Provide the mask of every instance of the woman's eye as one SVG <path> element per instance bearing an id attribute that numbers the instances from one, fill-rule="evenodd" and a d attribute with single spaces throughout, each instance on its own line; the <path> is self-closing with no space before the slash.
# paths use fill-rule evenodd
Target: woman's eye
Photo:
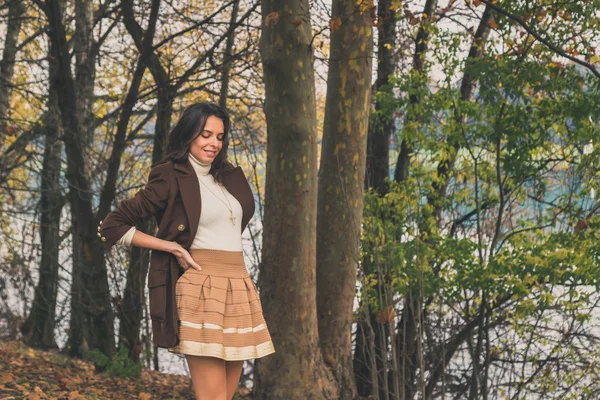
<path id="1" fill-rule="evenodd" d="M 212 135 L 208 134 L 210 135 L 205 135 L 201 134 L 202 137 L 206 139 L 210 139 Z M 224 135 L 220 135 L 218 137 L 217 135 L 217 139 L 220 141 L 223 141 L 224 137 Z"/>

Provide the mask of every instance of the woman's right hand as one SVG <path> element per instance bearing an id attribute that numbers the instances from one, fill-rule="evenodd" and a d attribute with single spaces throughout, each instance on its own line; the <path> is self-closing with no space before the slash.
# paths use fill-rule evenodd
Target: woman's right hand
<path id="1" fill-rule="evenodd" d="M 203 270 L 202 269 L 199 264 L 194 261 L 189 252 L 178 243 L 173 241 L 174 247 L 171 252 L 177 259 L 180 266 L 186 270 L 191 267 L 199 271 Z"/>

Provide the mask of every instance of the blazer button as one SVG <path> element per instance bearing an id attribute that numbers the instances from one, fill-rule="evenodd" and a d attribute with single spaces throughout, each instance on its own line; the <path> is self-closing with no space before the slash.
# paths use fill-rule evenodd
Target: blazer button
<path id="1" fill-rule="evenodd" d="M 177 229 L 180 231 L 184 231 L 185 227 L 183 224 L 179 224 L 181 225 L 178 225 Z"/>
<path id="2" fill-rule="evenodd" d="M 102 236 L 101 239 L 103 242 L 106 242 L 106 237 Z"/>

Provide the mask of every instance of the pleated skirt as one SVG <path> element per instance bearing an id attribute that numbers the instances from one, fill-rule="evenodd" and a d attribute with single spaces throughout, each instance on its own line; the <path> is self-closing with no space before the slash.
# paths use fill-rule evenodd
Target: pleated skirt
<path id="1" fill-rule="evenodd" d="M 202 268 L 202 272 L 189 267 L 176 283 L 176 298 L 179 321 L 178 325 L 180 340 L 177 346 L 168 348 L 170 352 L 183 354 L 215 357 L 230 361 L 256 359 L 275 352 L 273 344 L 263 314 L 262 307 L 257 289 L 246 268 L 242 252 L 202 249 L 190 249 L 190 255 Z"/>

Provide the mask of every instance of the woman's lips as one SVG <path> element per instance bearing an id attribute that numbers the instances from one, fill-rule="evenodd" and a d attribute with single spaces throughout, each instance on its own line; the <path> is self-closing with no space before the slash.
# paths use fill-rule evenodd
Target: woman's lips
<path id="1" fill-rule="evenodd" d="M 207 150 L 206 149 L 204 150 L 206 154 L 210 157 L 214 157 L 216 155 L 216 151 L 213 151 Z"/>

